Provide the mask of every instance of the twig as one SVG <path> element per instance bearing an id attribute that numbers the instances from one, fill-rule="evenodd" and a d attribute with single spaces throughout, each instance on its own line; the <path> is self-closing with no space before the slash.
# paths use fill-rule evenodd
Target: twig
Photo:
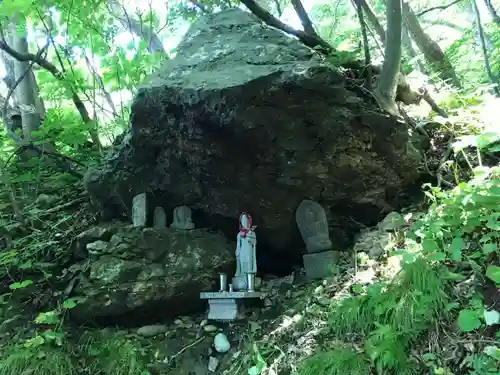
<path id="1" fill-rule="evenodd" d="M 84 197 L 79 197 L 71 201 L 57 206 L 50 209 L 46 210 L 39 214 L 40 217 L 42 217 L 52 213 L 57 212 L 84 202 L 87 198 L 86 196 L 82 196 Z"/>
<path id="2" fill-rule="evenodd" d="M 169 364 L 171 363 L 173 359 L 174 359 L 180 355 L 185 351 L 190 348 L 202 341 L 204 338 L 205 337 L 201 337 L 196 340 L 180 350 L 180 351 L 171 357 L 169 358 L 168 363 Z"/>
<path id="3" fill-rule="evenodd" d="M 456 0 L 451 3 L 446 5 L 432 7 L 425 10 L 421 11 L 418 13 L 416 13 L 417 18 L 418 17 L 423 15 L 429 12 L 436 10 L 444 10 L 462 1 L 463 0 Z"/>

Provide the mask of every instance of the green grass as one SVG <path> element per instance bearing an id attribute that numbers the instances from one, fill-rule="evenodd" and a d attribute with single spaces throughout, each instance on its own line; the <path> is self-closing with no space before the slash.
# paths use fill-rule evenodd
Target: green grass
<path id="1" fill-rule="evenodd" d="M 7 354 L 0 361 L 0 375 L 22 375 L 26 374 L 33 375 L 75 375 L 79 373 L 76 368 L 70 355 L 62 350 L 54 348 L 41 348 L 33 349 L 18 347 L 11 347 Z"/>

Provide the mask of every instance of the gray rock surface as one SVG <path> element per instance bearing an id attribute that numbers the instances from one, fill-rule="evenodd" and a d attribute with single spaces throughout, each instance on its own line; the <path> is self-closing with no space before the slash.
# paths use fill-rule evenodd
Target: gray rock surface
<path id="1" fill-rule="evenodd" d="M 110 230 L 114 231 L 106 246 L 94 246 L 89 254 L 89 258 L 78 265 L 80 270 L 79 281 L 72 294 L 83 298 L 71 312 L 81 319 L 91 320 L 101 318 L 123 318 L 122 324 L 134 324 L 133 319 L 142 314 L 164 319 L 202 310 L 204 302 L 199 299 L 199 291 L 210 289 L 217 284 L 218 272 L 228 272 L 234 269 L 234 246 L 221 234 L 208 232 L 204 230 L 178 231 L 173 229 L 135 228 L 131 225 L 123 225 Z"/>
<path id="2" fill-rule="evenodd" d="M 294 221 L 295 210 L 303 199 L 312 199 L 321 204 L 328 213 L 332 241 L 340 241 L 354 222 L 371 223 L 381 220 L 380 213 L 398 206 L 402 190 L 418 178 L 418 153 L 409 146 L 407 126 L 377 111 L 369 94 L 363 94 L 347 80 L 342 69 L 327 64 L 313 51 L 282 32 L 264 25 L 253 15 L 238 8 L 204 16 L 193 24 L 178 47 L 176 56 L 144 81 L 133 102 L 129 129 L 100 167 L 86 172 L 85 183 L 87 191 L 105 212 L 117 215 L 129 210 L 134 194 L 146 191 L 169 212 L 176 206 L 184 204 L 193 208 L 194 215 L 202 213 L 210 218 L 209 223 L 227 219 L 226 235 L 234 237 L 239 213 L 244 210 L 251 213 L 258 228 L 259 246 L 287 251 L 302 250 L 300 236 Z"/>

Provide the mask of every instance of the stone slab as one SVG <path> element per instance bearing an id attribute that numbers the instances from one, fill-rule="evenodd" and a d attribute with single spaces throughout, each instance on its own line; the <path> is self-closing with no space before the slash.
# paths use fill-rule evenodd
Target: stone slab
<path id="1" fill-rule="evenodd" d="M 303 259 L 306 276 L 307 280 L 314 280 L 324 278 L 330 276 L 332 273 L 332 267 L 338 263 L 339 256 L 339 252 L 335 251 L 324 251 L 324 252 L 305 254 L 303 255 Z"/>
<path id="2" fill-rule="evenodd" d="M 207 318 L 211 320 L 224 321 L 233 321 L 237 319 L 239 311 L 239 307 L 238 302 L 234 299 L 231 298 L 227 299 L 209 299 L 209 309 Z"/>
<path id="3" fill-rule="evenodd" d="M 257 298 L 264 299 L 264 293 L 255 291 L 254 292 L 240 291 L 235 291 L 231 292 L 228 291 L 224 292 L 200 292 L 200 299 L 210 299 L 208 300 L 217 299 L 236 299 L 253 298 Z"/>

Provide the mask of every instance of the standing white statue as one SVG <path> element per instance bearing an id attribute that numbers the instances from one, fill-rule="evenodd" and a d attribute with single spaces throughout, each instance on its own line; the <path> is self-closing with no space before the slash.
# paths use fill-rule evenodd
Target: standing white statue
<path id="1" fill-rule="evenodd" d="M 239 231 L 237 236 L 236 259 L 236 272 L 233 278 L 233 287 L 237 290 L 242 290 L 253 291 L 255 284 L 255 276 L 257 272 L 256 249 L 257 240 L 255 230 L 256 226 L 252 226 L 252 217 L 247 213 L 241 213 L 239 220 Z"/>

